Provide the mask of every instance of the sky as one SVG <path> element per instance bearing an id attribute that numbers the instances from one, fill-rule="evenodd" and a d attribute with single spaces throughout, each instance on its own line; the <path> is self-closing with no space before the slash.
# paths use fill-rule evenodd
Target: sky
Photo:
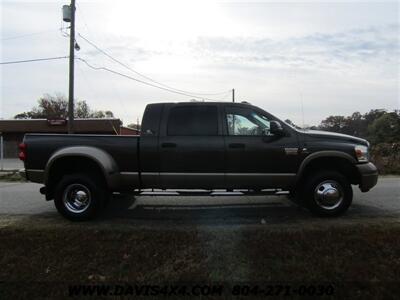
<path id="1" fill-rule="evenodd" d="M 149 78 L 168 87 L 188 92 L 192 95 L 218 101 L 232 101 L 231 89 L 235 89 L 236 101 L 246 101 L 258 106 L 282 119 L 289 119 L 299 125 L 318 125 L 320 121 L 330 115 L 349 115 L 356 111 L 364 113 L 372 109 L 400 109 L 400 2 L 370 1 L 288 1 L 172 1 L 89 1 L 77 0 L 76 19 L 76 40 L 81 49 L 74 54 L 94 67 L 103 67 L 127 75 L 130 79 L 108 71 L 92 69 L 81 60 L 75 60 L 75 98 L 85 101 L 95 110 L 110 110 L 127 125 L 141 119 L 145 105 L 154 102 L 169 102 L 190 101 L 193 97 L 169 92 L 140 83 L 131 78 L 149 82 Z M 1 1 L 1 35 L 0 62 L 50 57 L 67 56 L 69 52 L 68 23 L 62 22 L 61 7 L 70 1 Z M 41 62 L 0 65 L 1 87 L 0 118 L 11 118 L 18 113 L 30 110 L 44 93 L 68 95 L 68 59 Z M 113 61 L 82 38 L 87 39 L 125 66 Z"/>

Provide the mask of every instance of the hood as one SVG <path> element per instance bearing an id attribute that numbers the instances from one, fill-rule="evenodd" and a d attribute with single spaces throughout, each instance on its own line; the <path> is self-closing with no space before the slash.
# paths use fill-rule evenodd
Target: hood
<path id="1" fill-rule="evenodd" d="M 339 133 L 325 131 L 311 130 L 301 130 L 302 133 L 306 136 L 329 139 L 340 140 L 350 142 L 367 146 L 369 146 L 369 142 L 367 140 L 353 136 Z"/>

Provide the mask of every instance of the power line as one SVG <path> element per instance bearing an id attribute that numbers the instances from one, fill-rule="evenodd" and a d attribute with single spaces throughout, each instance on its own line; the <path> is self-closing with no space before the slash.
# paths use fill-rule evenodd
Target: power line
<path id="1" fill-rule="evenodd" d="M 97 67 L 90 64 L 84 59 L 79 57 L 75 59 L 77 59 L 83 62 L 89 67 L 95 70 L 103 70 L 112 73 L 143 84 L 163 90 L 174 93 L 187 96 L 190 97 L 204 100 L 217 101 L 216 99 L 206 98 L 186 93 L 173 90 L 156 85 L 136 78 L 130 76 L 119 72 L 108 68 L 106 67 Z"/>
<path id="2" fill-rule="evenodd" d="M 83 11 L 78 3 L 76 3 L 77 9 L 77 10 L 82 18 L 84 24 L 88 32 L 90 31 L 86 21 L 85 15 Z"/>
<path id="3" fill-rule="evenodd" d="M 173 87 L 166 85 L 151 78 L 135 70 L 129 66 L 115 58 L 102 49 L 79 33 L 78 33 L 80 37 L 93 47 L 106 56 L 115 62 L 138 75 L 154 83 L 164 87 L 171 90 L 174 90 L 181 93 L 186 93 L 190 94 L 210 96 L 215 95 L 221 95 L 226 93 L 227 91 L 220 92 L 214 93 L 203 93 L 193 92 L 177 89 Z"/>
<path id="4" fill-rule="evenodd" d="M 48 31 L 44 31 L 31 33 L 19 35 L 8 37 L 2 38 L 0 39 L 1 41 L 17 39 L 22 38 L 33 36 L 55 31 L 56 30 L 46 30 Z"/>
<path id="5" fill-rule="evenodd" d="M 4 62 L 0 62 L 0 65 L 16 64 L 23 63 L 36 62 L 40 61 L 44 61 L 55 60 L 68 58 L 70 56 L 62 56 L 58 57 L 42 58 L 26 60 L 12 61 Z"/>
<path id="6" fill-rule="evenodd" d="M 94 98 L 96 98 L 96 94 L 92 84 L 90 80 L 86 77 L 85 73 L 80 66 L 80 64 L 77 65 L 79 70 L 82 75 L 82 76 L 86 82 L 86 84 L 89 88 L 91 92 L 92 96 L 94 96 Z M 122 101 L 120 95 L 119 90 L 118 88 L 113 88 L 115 89 L 114 90 L 117 95 L 116 99 L 117 98 L 124 112 L 126 112 L 128 111 Z M 114 87 L 115 87 L 115 82 L 113 80 L 112 84 L 114 84 Z"/>
<path id="7" fill-rule="evenodd" d="M 87 38 L 78 33 L 81 38 L 83 39 L 93 47 L 113 61 L 117 63 L 126 68 L 132 72 L 152 82 L 162 86 L 168 89 L 174 90 L 183 93 L 199 95 L 209 95 L 207 96 L 216 95 L 222 95 L 230 94 L 231 90 L 224 91 L 215 93 L 201 93 L 193 92 L 182 90 L 166 85 L 151 78 L 135 70 L 128 65 L 118 60 L 102 49 L 93 42 L 91 41 Z M 86 21 L 85 15 L 83 10 L 79 5 L 77 2 L 78 11 L 82 14 L 83 22 L 86 27 L 86 28 L 89 33 L 89 28 Z M 225 95 L 224 98 L 226 97 Z"/>

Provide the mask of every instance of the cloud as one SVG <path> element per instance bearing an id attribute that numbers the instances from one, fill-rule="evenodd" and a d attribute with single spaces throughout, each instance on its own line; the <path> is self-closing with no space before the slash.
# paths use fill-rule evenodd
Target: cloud
<path id="1" fill-rule="evenodd" d="M 318 33 L 296 38 L 277 39 L 261 38 L 250 38 L 246 37 L 232 38 L 200 37 L 190 45 L 194 52 L 203 58 L 207 57 L 219 63 L 233 63 L 239 66 L 253 65 L 263 66 L 268 65 L 297 66 L 303 68 L 335 68 L 345 64 L 355 64 L 378 60 L 393 61 L 398 61 L 399 55 L 399 29 L 397 24 L 389 24 L 385 26 L 357 29 L 331 34 Z"/>
<path id="2" fill-rule="evenodd" d="M 298 122 L 300 109 L 299 94 L 303 100 L 307 123 L 314 124 L 329 114 L 342 114 L 379 107 L 390 109 L 398 107 L 399 91 L 399 24 L 398 4 L 392 2 L 380 5 L 373 3 L 332 3 L 324 5 L 317 3 L 250 4 L 245 2 L 211 6 L 176 7 L 168 2 L 167 9 L 154 11 L 154 4 L 144 4 L 146 10 L 129 1 L 124 5 L 110 5 L 106 3 L 79 1 L 77 30 L 111 55 L 139 72 L 156 80 L 180 89 L 207 92 L 219 91 L 235 87 L 237 99 L 248 101 Z M 59 33 L 62 1 L 46 1 L 40 3 L 32 1 L 6 1 L 2 6 L 2 34 L 3 38 L 44 31 L 48 32 L 19 39 L 6 40 L 1 43 L 2 61 L 68 55 L 69 40 Z M 87 101 L 96 109 L 111 109 L 119 116 L 132 121 L 143 112 L 144 106 L 148 102 L 188 100 L 182 96 L 151 88 L 107 72 L 93 70 L 80 62 L 76 62 L 76 96 Z M 0 117 L 9 117 L 32 107 L 43 93 L 57 91 L 68 93 L 68 60 L 3 66 L 0 71 L 1 83 Z M 136 77 L 140 77 L 106 57 L 77 36 L 81 50 L 75 54 L 86 59 L 95 66 L 105 66 Z"/>

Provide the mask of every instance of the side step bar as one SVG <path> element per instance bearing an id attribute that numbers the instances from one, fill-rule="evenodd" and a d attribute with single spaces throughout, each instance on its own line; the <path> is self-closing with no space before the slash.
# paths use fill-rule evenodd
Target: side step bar
<path id="1" fill-rule="evenodd" d="M 250 196 L 267 195 L 286 195 L 290 193 L 287 191 L 283 191 L 279 189 L 273 189 L 256 191 L 252 190 L 234 190 L 230 191 L 218 190 L 153 190 L 135 190 L 134 195 L 141 196 L 230 196 L 228 197 L 235 196 L 242 196 L 246 195 Z"/>

